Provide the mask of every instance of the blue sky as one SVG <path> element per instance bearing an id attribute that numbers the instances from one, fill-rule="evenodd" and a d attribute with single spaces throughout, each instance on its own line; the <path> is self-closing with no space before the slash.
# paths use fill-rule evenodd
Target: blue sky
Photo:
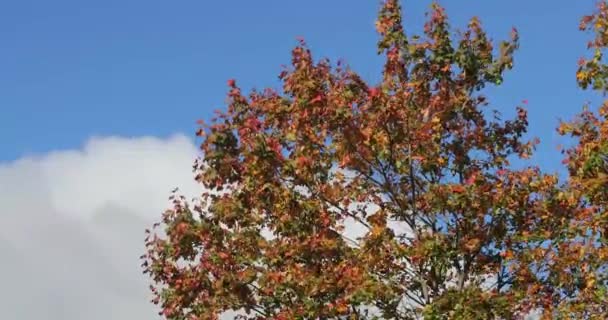
<path id="1" fill-rule="evenodd" d="M 317 0 L 301 1 L 204 1 L 112 0 L 94 3 L 79 1 L 21 1 L 5 1 L 0 7 L 0 66 L 0 161 L 14 160 L 23 156 L 82 146 L 91 136 L 134 136 L 149 135 L 163 137 L 180 132 L 191 136 L 196 118 L 209 118 L 213 109 L 223 107 L 227 79 L 235 78 L 246 88 L 276 85 L 281 63 L 287 63 L 296 36 L 304 36 L 317 57 L 343 58 L 367 79 L 379 80 L 381 60 L 375 53 L 376 36 L 373 25 L 378 1 Z M 446 7 L 453 26 L 462 27 L 470 16 L 478 15 L 492 37 L 498 40 L 506 38 L 512 25 L 521 32 L 521 48 L 517 54 L 515 67 L 501 87 L 489 91 L 493 106 L 507 114 L 523 99 L 528 99 L 532 134 L 543 139 L 538 160 L 550 170 L 557 167 L 555 145 L 559 142 L 554 130 L 558 118 L 573 115 L 591 95 L 577 90 L 574 79 L 577 58 L 584 54 L 586 35 L 577 30 L 578 18 L 592 9 L 593 1 L 540 0 L 530 1 L 445 0 L 440 2 Z M 405 25 L 407 30 L 420 30 L 430 1 L 404 1 Z"/>

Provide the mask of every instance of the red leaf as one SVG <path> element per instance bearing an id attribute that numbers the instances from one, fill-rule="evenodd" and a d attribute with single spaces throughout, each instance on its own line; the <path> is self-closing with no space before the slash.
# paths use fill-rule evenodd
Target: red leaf
<path id="1" fill-rule="evenodd" d="M 323 96 L 320 94 L 319 94 L 313 98 L 310 102 L 312 103 L 321 102 L 323 100 Z"/>
<path id="2" fill-rule="evenodd" d="M 378 96 L 380 92 L 378 88 L 372 87 L 374 88 L 370 88 L 368 91 L 369 96 L 373 98 L 373 97 L 377 97 Z"/>
<path id="3" fill-rule="evenodd" d="M 312 163 L 311 159 L 305 156 L 301 156 L 296 159 L 296 164 L 301 167 L 305 167 L 310 165 Z"/>
<path id="4" fill-rule="evenodd" d="M 578 66 L 581 66 L 585 64 L 586 60 L 583 58 L 579 58 L 578 63 L 577 62 Z"/>
<path id="5" fill-rule="evenodd" d="M 349 154 L 346 154 L 341 160 L 339 166 L 342 168 L 346 167 L 350 162 L 351 159 Z"/>
<path id="6" fill-rule="evenodd" d="M 453 185 L 451 189 L 452 189 L 452 192 L 457 193 L 462 193 L 466 191 L 466 189 L 461 185 Z"/>
<path id="7" fill-rule="evenodd" d="M 466 179 L 465 184 L 470 185 L 474 184 L 475 181 L 477 177 L 477 174 L 475 173 L 473 174 Z"/>

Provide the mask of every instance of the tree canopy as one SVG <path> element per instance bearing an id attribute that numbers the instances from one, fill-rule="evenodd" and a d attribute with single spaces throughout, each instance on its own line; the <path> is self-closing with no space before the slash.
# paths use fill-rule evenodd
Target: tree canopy
<path id="1" fill-rule="evenodd" d="M 280 74 L 282 88 L 244 93 L 233 79 L 228 81 L 228 108 L 209 124 L 201 123 L 202 155 L 194 164 L 196 179 L 205 191 L 200 198 L 190 201 L 176 193 L 171 197 L 174 206 L 162 216 L 162 230 L 148 231 L 143 266 L 153 281 L 154 303 L 161 305 L 163 317 L 174 320 L 218 319 L 222 313 L 233 310 L 243 319 L 512 319 L 537 312 L 547 319 L 605 319 L 608 315 L 608 123 L 608 105 L 602 105 L 596 113 L 586 108 L 574 121 L 561 123 L 559 131 L 576 139 L 573 147 L 564 150 L 568 181 L 559 181 L 557 174 L 547 174 L 528 160 L 538 141 L 525 139 L 528 125 L 526 109 L 519 105 L 514 119 L 505 119 L 491 108 L 483 88 L 501 85 L 504 73 L 512 68 L 519 38 L 514 28 L 503 42 L 492 42 L 477 18 L 472 18 L 462 32 L 453 32 L 443 7 L 433 3 L 422 35 L 407 35 L 403 26 L 399 0 L 386 0 L 381 6 L 376 25 L 379 36 L 378 52 L 385 57 L 381 83 L 371 85 L 348 66 L 315 59 L 303 39 L 293 50 L 291 65 Z M 601 0 L 595 13 L 582 19 L 580 29 L 591 31 L 590 58 L 581 60 L 576 78 L 580 86 L 605 93 L 608 88 L 608 68 L 603 62 L 603 52 L 608 43 L 608 4 Z M 351 235 L 353 229 L 363 230 L 358 238 Z M 523 162 L 525 166 L 513 166 L 513 161 Z"/>

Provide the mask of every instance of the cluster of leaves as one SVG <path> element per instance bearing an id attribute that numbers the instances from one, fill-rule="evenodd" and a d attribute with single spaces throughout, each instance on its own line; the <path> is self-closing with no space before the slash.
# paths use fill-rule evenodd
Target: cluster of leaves
<path id="1" fill-rule="evenodd" d="M 558 130 L 560 134 L 574 137 L 577 143 L 571 148 L 564 150 L 565 157 L 564 162 L 568 170 L 568 181 L 564 194 L 576 203 L 573 213 L 573 218 L 569 224 L 567 237 L 560 239 L 562 252 L 556 264 L 561 270 L 555 268 L 556 276 L 553 284 L 562 291 L 559 302 L 554 304 L 554 314 L 563 318 L 604 319 L 608 314 L 608 101 L 604 101 L 596 113 L 591 111 L 588 106 L 573 121 L 562 123 Z M 597 10 L 591 15 L 583 17 L 580 26 L 581 31 L 590 31 L 593 37 L 587 45 L 592 54 L 591 58 L 581 58 L 576 76 L 579 86 L 583 89 L 590 88 L 604 95 L 608 88 L 608 67 L 603 59 L 608 43 L 608 2 L 604 0 L 598 3 Z"/>
<path id="2" fill-rule="evenodd" d="M 245 96 L 234 80 L 229 81 L 229 107 L 208 125 L 201 123 L 203 157 L 194 164 L 197 179 L 207 192 L 193 202 L 173 195 L 174 207 L 163 215 L 163 234 L 149 232 L 143 266 L 156 285 L 151 287 L 166 319 L 217 319 L 224 311 L 238 311 L 242 319 L 512 319 L 540 309 L 546 318 L 591 318 L 608 314 L 606 283 L 606 222 L 608 107 L 601 107 L 599 117 L 586 110 L 575 122 L 562 124 L 561 131 L 579 138 L 580 144 L 566 151 L 570 177 L 566 185 L 559 185 L 557 176 L 544 174 L 535 166 L 515 170 L 509 161 L 529 158 L 537 142 L 523 139 L 528 125 L 525 109 L 518 107 L 516 119 L 502 120 L 498 112 L 490 110 L 482 89 L 502 82 L 504 72 L 512 68 L 518 37 L 516 29 L 496 49 L 477 18 L 472 18 L 464 31 L 453 34 L 443 8 L 433 3 L 422 36 L 407 36 L 402 26 L 401 9 L 397 0 L 384 1 L 377 22 L 379 53 L 386 57 L 381 84 L 369 85 L 345 65 L 315 60 L 303 40 L 292 52 L 292 66 L 281 73 L 282 90 L 253 91 Z M 608 38 L 608 8 L 603 1 L 597 14 L 584 19 L 581 29 L 592 28 L 597 36 L 590 46 L 596 50 L 593 59 L 582 61 L 577 78 L 581 86 L 604 90 L 607 70 L 600 60 Z M 354 225 L 365 230 L 364 235 L 352 240 L 348 231 Z"/>

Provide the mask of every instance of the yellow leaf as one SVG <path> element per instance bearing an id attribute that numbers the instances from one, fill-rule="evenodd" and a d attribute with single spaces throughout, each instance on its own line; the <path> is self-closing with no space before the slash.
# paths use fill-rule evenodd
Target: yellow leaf
<path id="1" fill-rule="evenodd" d="M 465 248 L 470 251 L 473 251 L 477 249 L 481 241 L 477 238 L 472 238 L 465 243 Z"/>
<path id="2" fill-rule="evenodd" d="M 577 72 L 576 75 L 577 80 L 581 81 L 582 80 L 586 77 L 585 73 L 581 71 L 579 72 Z"/>
<path id="3" fill-rule="evenodd" d="M 372 227 L 371 232 L 372 236 L 377 236 L 383 233 L 384 229 L 382 226 L 376 225 Z"/>

